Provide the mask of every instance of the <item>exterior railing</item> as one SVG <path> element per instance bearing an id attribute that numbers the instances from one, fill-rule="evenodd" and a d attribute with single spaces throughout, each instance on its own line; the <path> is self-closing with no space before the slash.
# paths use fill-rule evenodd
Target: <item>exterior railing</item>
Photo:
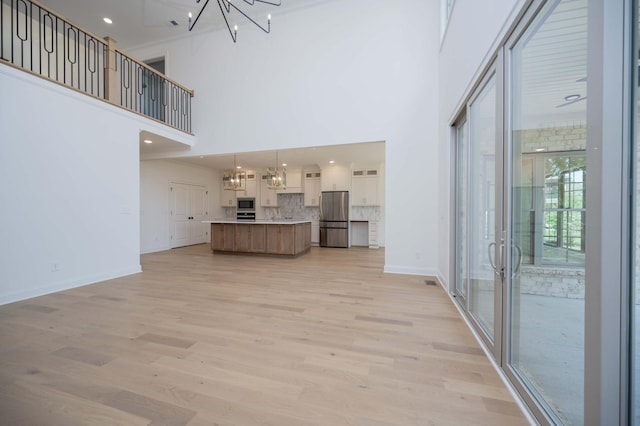
<path id="1" fill-rule="evenodd" d="M 115 42 L 109 38 L 103 39 L 79 28 L 39 3 L 31 0 L 0 0 L 0 59 L 11 65 L 121 107 L 146 116 L 187 133 L 191 133 L 191 102 L 194 92 L 175 82 L 143 63 L 134 59 L 115 47 Z"/>

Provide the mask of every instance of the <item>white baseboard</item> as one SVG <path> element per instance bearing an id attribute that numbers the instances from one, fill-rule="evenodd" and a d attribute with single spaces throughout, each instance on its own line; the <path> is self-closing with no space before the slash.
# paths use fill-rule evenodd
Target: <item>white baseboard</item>
<path id="1" fill-rule="evenodd" d="M 384 272 L 387 273 L 397 274 L 416 275 L 432 277 L 437 277 L 438 275 L 436 269 L 426 268 L 412 267 L 392 265 L 384 265 Z"/>
<path id="2" fill-rule="evenodd" d="M 21 290 L 0 295 L 0 305 L 3 305 L 53 293 L 92 284 L 99 282 L 142 272 L 141 264 L 128 268 L 107 273 L 88 276 L 72 280 L 57 282 L 34 288 Z"/>

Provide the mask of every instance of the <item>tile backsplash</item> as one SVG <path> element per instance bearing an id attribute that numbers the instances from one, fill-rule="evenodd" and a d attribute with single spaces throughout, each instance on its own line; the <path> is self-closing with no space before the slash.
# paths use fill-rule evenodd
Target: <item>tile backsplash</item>
<path id="1" fill-rule="evenodd" d="M 287 218 L 298 219 L 302 219 L 314 221 L 318 221 L 320 217 L 319 207 L 304 207 L 304 194 L 292 193 L 294 194 L 278 194 L 278 207 L 258 207 L 256 211 L 256 215 L 258 219 L 283 219 Z M 380 221 L 381 215 L 379 206 L 355 206 L 351 208 L 350 220 L 363 220 Z M 225 218 L 234 219 L 236 214 L 236 208 L 225 208 Z"/>
<path id="2" fill-rule="evenodd" d="M 282 219 L 287 218 L 296 219 L 319 220 L 319 207 L 304 207 L 304 194 L 298 193 L 293 194 L 278 194 L 278 208 L 263 208 L 264 216 L 265 218 L 269 218 L 273 217 Z"/>

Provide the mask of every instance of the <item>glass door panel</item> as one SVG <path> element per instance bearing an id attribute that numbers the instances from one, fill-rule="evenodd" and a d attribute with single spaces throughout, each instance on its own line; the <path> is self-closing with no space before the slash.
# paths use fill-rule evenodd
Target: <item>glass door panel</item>
<path id="1" fill-rule="evenodd" d="M 456 127 L 456 151 L 457 155 L 456 162 L 456 220 L 455 229 L 456 239 L 455 262 L 456 266 L 455 273 L 455 286 L 457 295 L 464 301 L 466 297 L 468 270 L 468 252 L 467 248 L 468 234 L 467 226 L 468 209 L 467 205 L 468 169 L 467 121 L 465 121 Z"/>
<path id="2" fill-rule="evenodd" d="M 495 76 L 492 76 L 471 104 L 469 110 L 469 175 L 474 177 L 468 181 L 468 195 L 467 242 L 469 246 L 468 271 L 469 312 L 492 343 L 494 341 L 495 315 L 495 285 L 496 275 L 492 263 L 495 265 L 496 241 L 495 231 L 496 227 L 496 160 L 496 87 Z"/>
<path id="3" fill-rule="evenodd" d="M 506 248 L 509 260 L 506 274 L 508 291 L 507 308 L 507 369 L 538 403 L 554 422 L 566 424 L 583 424 L 584 330 L 584 280 L 586 173 L 586 144 L 587 0 L 548 1 L 510 51 L 510 91 L 509 202 L 507 209 L 509 243 Z"/>

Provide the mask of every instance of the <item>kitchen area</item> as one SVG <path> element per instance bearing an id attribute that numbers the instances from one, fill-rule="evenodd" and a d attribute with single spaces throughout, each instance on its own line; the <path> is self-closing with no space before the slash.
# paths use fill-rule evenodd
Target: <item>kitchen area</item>
<path id="1" fill-rule="evenodd" d="M 324 170 L 329 177 L 323 180 L 323 169 L 294 169 L 281 167 L 287 185 L 273 185 L 280 178 L 270 174 L 268 169 L 262 171 L 229 169 L 224 172 L 221 181 L 221 207 L 224 212 L 222 216 L 206 222 L 211 225 L 211 242 L 213 253 L 246 253 L 295 256 L 306 253 L 312 246 L 340 248 L 355 246 L 379 248 L 378 225 L 380 218 L 379 192 L 383 191 L 379 182 L 382 165 L 366 168 L 345 167 L 333 164 Z M 286 237 L 281 241 L 276 241 L 282 235 Z"/>
<path id="2" fill-rule="evenodd" d="M 196 244 L 211 243 L 214 253 L 232 253 L 236 251 L 294 256 L 305 253 L 313 246 L 332 248 L 365 247 L 373 249 L 384 246 L 384 142 L 321 147 L 173 159 L 143 160 L 141 164 L 141 236 L 143 253 Z M 275 230 L 294 235 L 306 227 L 309 231 L 304 238 L 287 237 L 284 242 L 274 243 Z M 330 203 L 331 194 L 339 194 L 340 203 Z M 297 231 L 284 230 L 291 225 L 300 225 Z M 162 198 L 169 199 L 169 211 L 166 202 Z M 170 188 L 163 185 L 168 179 Z"/>

